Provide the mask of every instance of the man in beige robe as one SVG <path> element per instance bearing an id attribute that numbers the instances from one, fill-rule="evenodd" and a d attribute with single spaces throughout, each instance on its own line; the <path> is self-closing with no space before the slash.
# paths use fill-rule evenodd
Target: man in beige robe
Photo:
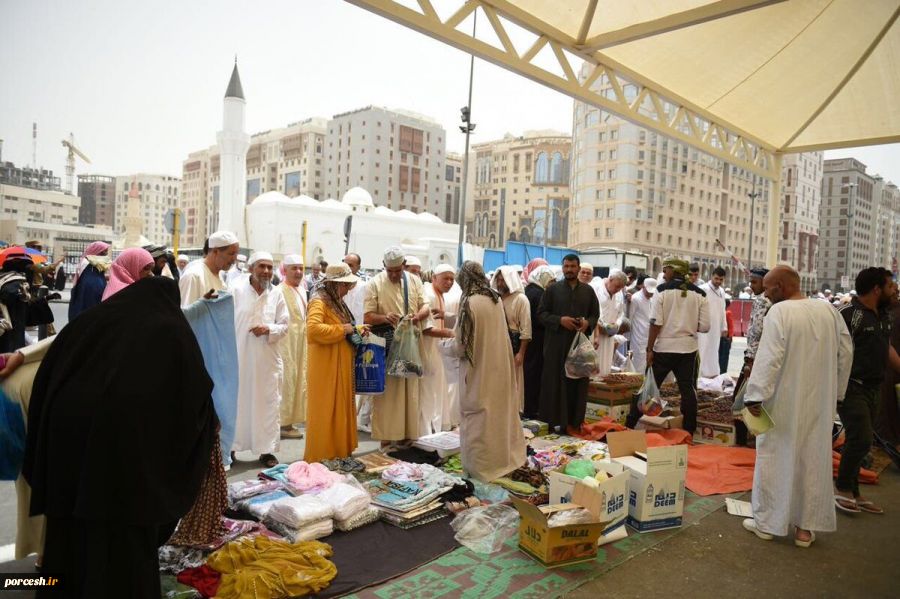
<path id="1" fill-rule="evenodd" d="M 280 350 L 284 367 L 282 398 L 280 408 L 281 434 L 282 438 L 302 438 L 303 434 L 298 430 L 297 426 L 306 422 L 306 377 L 307 365 L 306 342 L 306 326 L 307 304 L 306 293 L 302 286 L 304 267 L 302 257 L 296 254 L 286 255 L 283 261 L 285 279 L 280 286 L 290 316 L 287 335 L 280 342 Z"/>
<path id="2" fill-rule="evenodd" d="M 507 332 L 507 323 L 502 302 L 496 292 L 489 288 L 480 264 L 467 260 L 460 269 L 458 280 L 463 291 L 456 331 L 456 347 L 460 362 L 461 408 L 462 418 L 460 426 L 462 467 L 468 475 L 485 482 L 489 482 L 507 474 L 524 464 L 526 459 L 525 441 L 519 418 L 514 358 Z"/>
<path id="3" fill-rule="evenodd" d="M 370 280 L 366 287 L 364 306 L 364 323 L 373 326 L 373 330 L 377 335 L 379 327 L 396 327 L 402 317 L 409 317 L 414 325 L 420 326 L 429 316 L 429 307 L 424 295 L 423 285 L 419 278 L 404 272 L 405 256 L 399 247 L 391 247 L 385 251 L 383 260 L 384 270 Z M 374 399 L 372 418 L 372 439 L 382 440 L 382 446 L 417 438 L 422 434 L 419 429 L 419 380 L 415 378 L 402 378 L 387 376 L 384 394 Z"/>
<path id="4" fill-rule="evenodd" d="M 524 412 L 524 371 L 523 367 L 526 351 L 532 337 L 531 308 L 519 275 L 509 266 L 501 266 L 495 275 L 493 288 L 499 292 L 504 309 L 511 343 L 515 337 L 518 342 L 518 346 L 513 345 L 518 404 L 520 412 Z"/>

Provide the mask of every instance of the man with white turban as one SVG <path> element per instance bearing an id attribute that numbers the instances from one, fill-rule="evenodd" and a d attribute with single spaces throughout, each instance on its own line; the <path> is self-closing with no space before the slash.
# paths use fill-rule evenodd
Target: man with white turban
<path id="1" fill-rule="evenodd" d="M 234 296 L 235 314 L 235 331 L 238 353 L 239 386 L 237 409 L 236 431 L 232 451 L 251 451 L 259 456 L 260 463 L 267 467 L 277 466 L 278 461 L 273 454 L 278 450 L 280 437 L 280 409 L 283 375 L 283 363 L 279 350 L 279 343 L 288 331 L 290 317 L 283 293 L 273 288 L 271 282 L 275 264 L 270 253 L 258 251 L 251 254 L 248 263 L 250 270 L 249 277 L 238 279 L 231 289 Z"/>
<path id="2" fill-rule="evenodd" d="M 435 433 L 450 429 L 453 424 L 458 424 L 458 417 L 453 421 L 449 414 L 454 406 L 450 405 L 450 386 L 444 362 L 444 358 L 439 346 L 443 339 L 454 339 L 455 313 L 447 310 L 446 296 L 452 288 L 455 280 L 455 269 L 447 264 L 440 264 L 434 270 L 431 282 L 424 285 L 425 296 L 431 309 L 431 318 L 425 326 L 421 345 L 424 370 L 424 375 L 420 382 L 420 405 L 422 434 Z M 456 374 L 455 369 L 451 373 L 455 378 Z M 458 412 L 458 404 L 454 407 Z M 449 420 L 445 422 L 445 415 Z"/>
<path id="3" fill-rule="evenodd" d="M 625 316 L 625 300 L 623 290 L 627 284 L 627 276 L 620 270 L 613 270 L 606 279 L 602 280 L 596 291 L 600 309 L 600 316 L 594 338 L 594 342 L 598 355 L 598 361 L 601 377 L 609 374 L 612 366 L 616 343 L 615 337 L 618 333 Z"/>
<path id="4" fill-rule="evenodd" d="M 501 266 L 495 274 L 492 287 L 499 292 L 504 310 L 514 357 L 514 362 L 516 378 L 516 394 L 518 409 L 520 413 L 524 412 L 524 374 L 523 367 L 526 353 L 532 337 L 532 325 L 529 299 L 525 296 L 521 279 L 510 266 Z"/>
<path id="5" fill-rule="evenodd" d="M 187 255 L 183 254 L 178 254 L 176 261 L 177 268 L 178 270 L 179 278 L 184 275 L 185 270 L 190 261 L 190 259 Z"/>
<path id="6" fill-rule="evenodd" d="M 306 422 L 306 377 L 307 365 L 306 340 L 307 296 L 302 286 L 304 267 L 302 256 L 296 254 L 286 255 L 282 263 L 285 278 L 279 289 L 283 295 L 290 319 L 287 333 L 280 343 L 279 347 L 284 365 L 284 373 L 280 413 L 281 436 L 285 438 L 302 438 L 302 433 L 293 426 Z"/>
<path id="7" fill-rule="evenodd" d="M 405 257 L 406 263 L 404 269 L 407 273 L 413 274 L 421 279 L 422 268 L 422 264 L 420 259 L 415 256 L 409 255 Z"/>
<path id="8" fill-rule="evenodd" d="M 408 318 L 413 325 L 420 328 L 429 315 L 429 306 L 424 294 L 423 286 L 419 277 L 405 272 L 405 255 L 399 247 L 388 247 L 383 256 L 384 270 L 370 280 L 366 287 L 364 306 L 364 322 L 372 326 L 374 334 L 391 335 L 402 318 Z M 383 446 L 420 437 L 419 379 L 387 376 L 384 394 L 375 399 L 372 416 L 372 437 L 382 441 Z"/>

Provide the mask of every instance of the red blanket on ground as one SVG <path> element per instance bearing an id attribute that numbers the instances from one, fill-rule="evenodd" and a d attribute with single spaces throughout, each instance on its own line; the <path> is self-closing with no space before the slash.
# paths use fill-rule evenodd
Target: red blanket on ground
<path id="1" fill-rule="evenodd" d="M 687 488 L 701 496 L 747 491 L 751 490 L 755 463 L 755 450 L 749 448 L 712 445 L 697 445 L 689 448 L 686 481 Z"/>

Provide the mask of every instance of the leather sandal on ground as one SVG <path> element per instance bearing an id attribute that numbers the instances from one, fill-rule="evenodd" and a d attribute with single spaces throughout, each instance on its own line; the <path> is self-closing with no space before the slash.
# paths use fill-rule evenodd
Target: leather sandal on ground
<path id="1" fill-rule="evenodd" d="M 863 500 L 857 499 L 856 504 L 860 511 L 868 513 L 882 515 L 885 513 L 883 508 L 875 504 L 871 501 L 867 500 Z"/>
<path id="2" fill-rule="evenodd" d="M 763 540 L 769 541 L 773 539 L 773 535 L 764 532 L 759 530 L 754 519 L 752 518 L 745 518 L 742 523 L 744 529 L 755 534 L 759 538 Z"/>
<path id="3" fill-rule="evenodd" d="M 795 535 L 794 542 L 795 546 L 803 548 L 809 548 L 813 543 L 816 539 L 814 532 L 810 531 L 810 538 L 805 541 L 797 539 Z"/>
<path id="4" fill-rule="evenodd" d="M 860 513 L 860 509 L 855 499 L 846 497 L 841 495 L 835 494 L 834 496 L 834 500 L 836 508 L 846 513 Z"/>
<path id="5" fill-rule="evenodd" d="M 262 454 L 259 458 L 260 463 L 267 468 L 271 468 L 279 464 L 278 459 L 274 455 L 270 454 Z"/>

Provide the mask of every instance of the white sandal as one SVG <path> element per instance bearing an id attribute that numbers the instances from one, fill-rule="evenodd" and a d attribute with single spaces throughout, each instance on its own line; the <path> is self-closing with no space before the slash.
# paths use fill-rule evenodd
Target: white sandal
<path id="1" fill-rule="evenodd" d="M 836 494 L 834 496 L 834 501 L 836 508 L 844 512 L 853 514 L 862 512 L 861 511 L 858 506 L 855 498 L 850 498 Z M 843 504 L 849 504 L 851 507 Z"/>
<path id="2" fill-rule="evenodd" d="M 816 539 L 814 532 L 810 531 L 810 538 L 806 541 L 802 541 L 796 538 L 795 535 L 794 542 L 795 546 L 803 548 L 809 548 Z M 796 531 L 795 534 L 796 536 Z"/>
<path id="3" fill-rule="evenodd" d="M 759 538 L 763 540 L 769 541 L 773 539 L 773 535 L 764 532 L 759 530 L 754 519 L 752 518 L 747 518 L 742 521 L 742 524 L 744 529 L 753 533 Z"/>

